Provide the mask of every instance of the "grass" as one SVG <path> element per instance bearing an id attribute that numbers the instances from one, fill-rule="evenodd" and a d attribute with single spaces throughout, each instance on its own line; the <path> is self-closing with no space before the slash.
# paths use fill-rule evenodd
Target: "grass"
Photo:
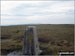
<path id="1" fill-rule="evenodd" d="M 43 52 L 42 55 L 46 55 L 55 54 L 55 55 L 60 51 L 74 51 L 74 25 L 70 24 L 59 24 L 55 25 L 49 24 L 45 25 L 47 24 L 43 24 L 41 25 L 35 25 L 37 29 L 38 36 L 39 40 L 40 49 L 44 51 Z M 17 26 L 2 26 L 1 29 L 1 40 L 2 38 L 1 43 L 1 54 L 4 55 L 8 54 L 8 53 L 13 51 L 16 50 L 21 50 L 23 46 L 23 41 L 24 33 L 24 29 L 28 26 L 26 25 L 17 25 L 19 26 L 15 25 Z"/>

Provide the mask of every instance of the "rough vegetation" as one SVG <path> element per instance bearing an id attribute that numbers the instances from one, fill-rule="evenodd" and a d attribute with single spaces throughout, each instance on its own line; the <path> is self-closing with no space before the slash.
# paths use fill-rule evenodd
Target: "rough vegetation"
<path id="1" fill-rule="evenodd" d="M 47 55 L 56 54 L 54 55 L 58 54 L 59 51 L 74 51 L 74 25 L 70 24 L 59 24 L 55 25 L 51 24 L 45 24 L 41 25 L 35 25 L 37 29 L 39 41 L 40 49 L 44 51 L 39 55 Z M 24 32 L 25 27 L 27 27 L 27 25 L 17 25 L 15 26 L 2 26 L 1 29 L 1 47 L 0 51 L 1 49 L 1 54 L 4 55 L 5 55 L 15 50 L 21 50 L 23 46 L 23 42 Z"/>

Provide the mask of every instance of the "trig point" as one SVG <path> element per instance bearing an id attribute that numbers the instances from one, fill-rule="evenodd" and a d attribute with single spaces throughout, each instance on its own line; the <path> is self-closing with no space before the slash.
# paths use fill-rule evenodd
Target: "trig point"
<path id="1" fill-rule="evenodd" d="M 37 31 L 35 26 L 29 26 L 25 29 L 24 38 L 24 42 L 23 51 L 23 55 L 38 55 L 40 51 L 39 49 L 39 45 L 38 40 Z"/>

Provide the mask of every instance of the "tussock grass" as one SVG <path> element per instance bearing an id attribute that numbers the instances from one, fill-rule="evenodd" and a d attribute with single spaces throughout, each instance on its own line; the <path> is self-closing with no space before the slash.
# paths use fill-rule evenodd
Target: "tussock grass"
<path id="1" fill-rule="evenodd" d="M 38 36 L 39 40 L 40 49 L 44 51 L 43 52 L 42 55 L 55 54 L 55 55 L 60 51 L 74 51 L 74 25 L 70 24 L 66 25 L 68 24 L 62 24 L 64 25 L 58 24 L 60 25 L 56 25 L 46 24 L 48 25 L 42 24 L 44 25 L 35 25 L 37 29 Z M 17 26 L 18 25 L 14 26 L 2 26 L 1 29 L 1 40 L 2 38 L 1 43 L 1 48 L 2 52 L 0 53 L 4 54 L 8 54 L 8 53 L 13 51 L 16 50 L 21 50 L 23 46 L 24 31 L 25 27 L 27 27 L 27 25 L 21 25 Z"/>

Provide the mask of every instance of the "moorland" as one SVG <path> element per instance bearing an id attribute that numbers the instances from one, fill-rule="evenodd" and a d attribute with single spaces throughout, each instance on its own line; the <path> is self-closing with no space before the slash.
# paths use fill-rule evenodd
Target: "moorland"
<path id="1" fill-rule="evenodd" d="M 72 24 L 40 24 L 36 25 L 33 26 L 36 26 L 37 30 L 39 44 L 40 48 L 43 52 L 42 51 L 41 55 L 47 55 L 56 54 L 54 55 L 58 54 L 59 51 L 74 51 L 74 25 Z M 14 25 L 12 26 L 1 26 L 1 47 L 0 45 L 1 49 L 0 47 L 1 53 L 3 55 L 5 55 L 15 50 L 21 50 L 23 47 L 23 43 L 24 33 L 24 29 L 28 26 L 30 25 Z"/>

